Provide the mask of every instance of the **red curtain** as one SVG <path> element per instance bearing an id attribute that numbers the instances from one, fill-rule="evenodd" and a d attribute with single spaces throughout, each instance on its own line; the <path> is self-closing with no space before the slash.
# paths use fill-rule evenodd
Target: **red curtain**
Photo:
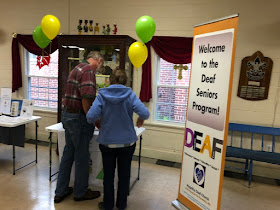
<path id="1" fill-rule="evenodd" d="M 17 34 L 17 35 L 14 39 L 13 37 L 12 46 L 12 92 L 14 92 L 19 89 L 22 85 L 22 78 L 20 58 L 19 47 L 18 43 L 19 43 L 30 52 L 36 55 L 42 55 L 43 50 L 39 47 L 37 45 L 34 41 L 32 35 L 25 35 Z M 57 50 L 58 48 L 58 39 L 56 36 L 56 38 L 52 40 L 51 44 L 44 49 L 44 55 L 50 54 Z"/>
<path id="2" fill-rule="evenodd" d="M 167 61 L 176 64 L 180 64 L 191 63 L 192 48 L 192 44 L 193 38 L 181 37 L 158 36 L 154 36 L 151 41 L 149 41 L 146 45 L 148 49 L 148 57 L 142 67 L 142 79 L 140 95 L 140 100 L 144 102 L 149 102 L 152 97 L 152 86 L 151 65 L 151 58 L 150 47 L 153 47 L 158 56 Z"/>
<path id="3" fill-rule="evenodd" d="M 149 41 L 146 45 L 148 49 L 148 55 L 147 59 L 143 65 L 142 66 L 142 78 L 140 94 L 139 99 L 143 102 L 149 102 L 149 101 L 152 97 L 152 83 L 151 66 L 151 54 L 150 50 L 151 42 Z"/>

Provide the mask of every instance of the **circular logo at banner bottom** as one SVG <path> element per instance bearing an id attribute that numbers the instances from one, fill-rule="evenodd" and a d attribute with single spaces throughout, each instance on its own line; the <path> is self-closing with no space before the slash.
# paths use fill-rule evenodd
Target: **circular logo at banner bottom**
<path id="1" fill-rule="evenodd" d="M 204 188 L 205 176 L 205 166 L 200 165 L 202 164 L 195 163 L 195 165 L 193 175 L 193 179 L 194 183 L 195 183 L 200 186 Z"/>

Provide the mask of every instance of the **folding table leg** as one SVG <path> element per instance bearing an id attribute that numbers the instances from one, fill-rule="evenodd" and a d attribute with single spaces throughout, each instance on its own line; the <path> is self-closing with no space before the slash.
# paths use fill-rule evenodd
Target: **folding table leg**
<path id="1" fill-rule="evenodd" d="M 36 147 L 35 145 L 36 149 L 36 158 L 35 162 L 37 163 L 38 157 L 37 159 L 38 155 L 38 151 L 37 153 L 38 149 L 38 126 L 39 128 L 38 123 L 39 122 L 35 121 L 35 139 Z"/>
<path id="2" fill-rule="evenodd" d="M 9 134 L 12 139 L 13 147 L 13 175 L 15 175 L 15 142 L 14 135 L 12 131 L 12 128 L 9 129 L 10 134 Z"/>
<path id="3" fill-rule="evenodd" d="M 52 173 L 52 132 L 50 132 L 49 139 L 49 181 L 51 181 L 51 177 L 57 174 L 59 172 L 57 172 L 53 174 Z"/>
<path id="4" fill-rule="evenodd" d="M 131 191 L 134 186 L 139 179 L 140 181 L 140 171 L 141 159 L 141 155 L 142 141 L 142 135 L 140 135 L 140 139 L 139 152 L 138 167 L 138 175 L 136 179 L 134 181 L 130 187 L 129 191 Z"/>

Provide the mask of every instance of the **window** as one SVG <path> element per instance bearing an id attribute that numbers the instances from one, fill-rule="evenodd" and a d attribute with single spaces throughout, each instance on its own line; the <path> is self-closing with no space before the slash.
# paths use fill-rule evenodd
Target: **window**
<path id="1" fill-rule="evenodd" d="M 35 102 L 34 106 L 36 107 L 53 108 L 57 109 L 58 103 L 58 50 L 50 55 L 51 57 L 49 65 L 43 66 L 40 70 L 37 64 L 37 56 L 33 54 L 26 51 L 26 71 L 25 75 L 26 93 L 25 97 L 28 99 L 33 99 Z"/>
<path id="2" fill-rule="evenodd" d="M 188 66 L 188 70 L 182 70 L 182 79 L 180 80 L 178 79 L 179 71 L 174 69 L 174 64 L 168 62 L 162 59 L 157 56 L 157 63 L 156 67 L 157 71 L 156 78 L 156 88 L 155 86 L 156 94 L 155 92 L 156 103 L 154 106 L 155 111 L 154 116 L 155 121 L 162 122 L 177 123 L 181 123 L 181 124 L 185 123 L 186 116 L 187 98 L 188 89 L 190 76 L 190 72 L 191 64 L 184 64 L 184 66 Z"/>

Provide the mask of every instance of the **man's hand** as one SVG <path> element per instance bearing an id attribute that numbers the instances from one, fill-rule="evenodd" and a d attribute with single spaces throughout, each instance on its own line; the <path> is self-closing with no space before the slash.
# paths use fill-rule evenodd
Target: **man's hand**
<path id="1" fill-rule="evenodd" d="M 97 129 L 100 130 L 101 124 L 101 118 L 97 118 L 99 119 L 94 123 L 95 127 L 99 128 Z"/>
<path id="2" fill-rule="evenodd" d="M 82 101 L 82 106 L 85 113 L 86 115 L 91 106 L 94 100 L 94 98 L 83 98 Z"/>
<path id="3" fill-rule="evenodd" d="M 139 119 L 138 117 L 137 122 L 136 124 L 138 128 L 142 127 L 144 122 L 145 121 L 140 118 Z"/>

